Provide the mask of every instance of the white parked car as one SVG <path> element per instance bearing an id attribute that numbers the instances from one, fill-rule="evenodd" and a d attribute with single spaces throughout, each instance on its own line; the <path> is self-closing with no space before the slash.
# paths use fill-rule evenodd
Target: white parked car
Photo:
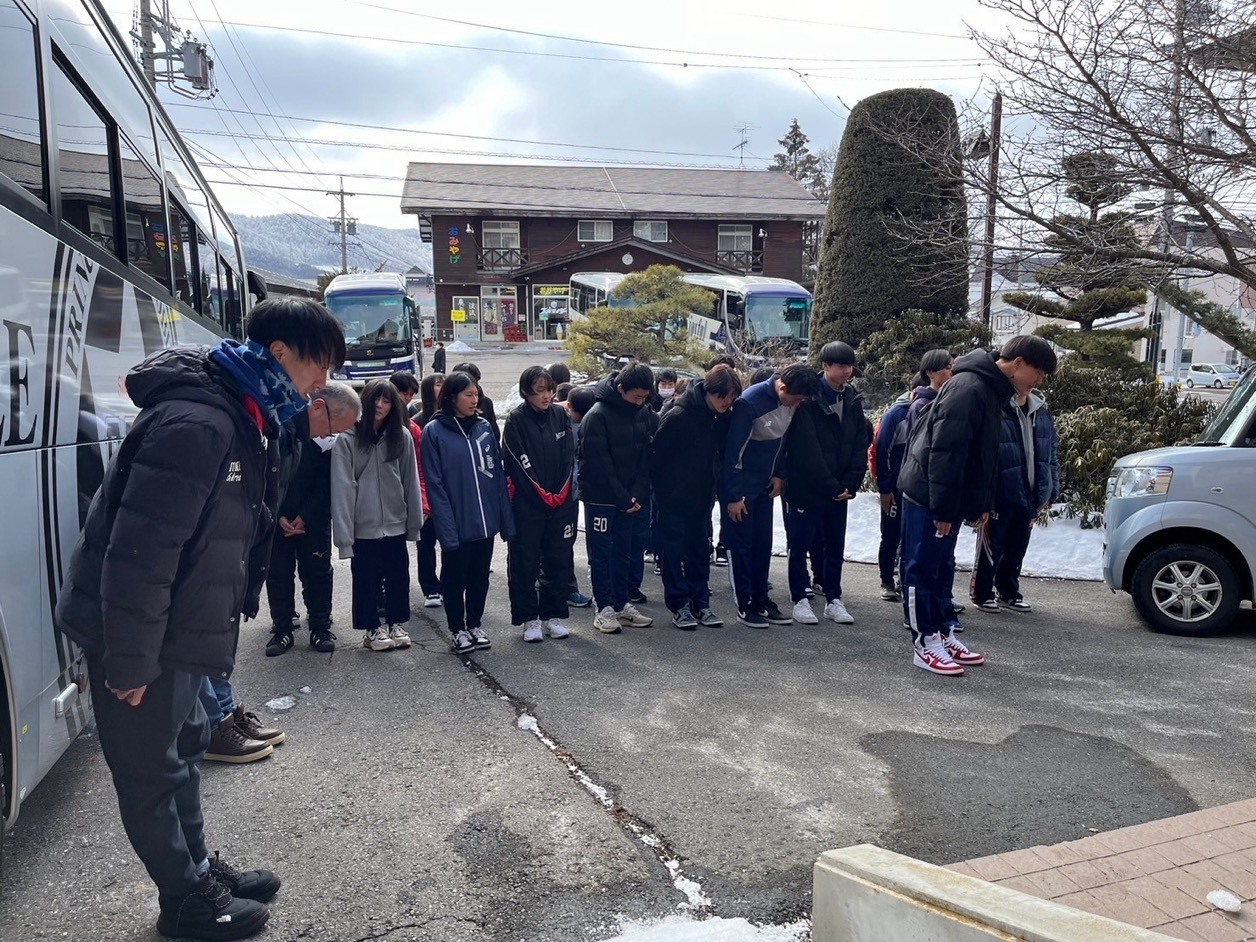
<path id="1" fill-rule="evenodd" d="M 1242 375 L 1236 367 L 1221 363 L 1210 364 L 1206 363 L 1192 364 L 1186 374 L 1185 385 L 1189 388 L 1193 388 L 1198 385 L 1220 389 L 1235 386 Z"/>

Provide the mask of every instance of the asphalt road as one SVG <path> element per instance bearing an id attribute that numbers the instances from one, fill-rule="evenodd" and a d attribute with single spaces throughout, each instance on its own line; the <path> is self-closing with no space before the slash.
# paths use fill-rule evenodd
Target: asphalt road
<path id="1" fill-rule="evenodd" d="M 241 864 L 272 866 L 285 880 L 265 938 L 273 940 L 598 940 L 613 937 L 618 920 L 661 917 L 697 901 L 704 912 L 782 924 L 810 911 L 810 866 L 820 851 L 867 840 L 938 863 L 1060 840 L 1251 796 L 1256 651 L 1251 614 L 1231 636 L 1195 641 L 1151 634 L 1138 624 L 1129 601 L 1097 584 L 1028 580 L 1032 614 L 967 614 L 965 639 L 991 659 L 962 678 L 939 678 L 913 667 L 898 607 L 880 600 L 873 567 L 849 565 L 843 585 L 855 626 L 728 627 L 680 633 L 665 623 L 661 604 L 646 605 L 659 624 L 609 637 L 593 631 L 588 609 L 572 619 L 572 638 L 527 646 L 508 624 L 504 548 L 499 546 L 486 624 L 495 648 L 464 659 L 448 654 L 440 610 L 419 611 L 411 626 L 417 645 L 406 652 L 370 653 L 346 627 L 334 656 L 316 655 L 303 644 L 278 660 L 262 656 L 267 620 L 244 626 L 235 681 L 242 700 L 289 733 L 272 758 L 249 766 L 207 765 L 203 782 L 210 844 Z M 6 871 L 0 891 L 0 939 L 153 940 L 156 899 L 120 828 L 109 777 L 93 735 L 80 739 L 30 799 L 6 845 Z M 530 357 L 481 355 L 489 394 L 499 399 Z M 348 567 L 337 568 L 336 621 L 348 624 Z M 727 618 L 734 610 L 722 570 L 715 570 L 715 605 Z M 295 708 L 278 714 L 262 705 L 279 696 L 295 697 Z M 659 580 L 647 574 L 645 592 L 658 600 Z M 784 560 L 777 559 L 772 579 L 785 585 Z"/>

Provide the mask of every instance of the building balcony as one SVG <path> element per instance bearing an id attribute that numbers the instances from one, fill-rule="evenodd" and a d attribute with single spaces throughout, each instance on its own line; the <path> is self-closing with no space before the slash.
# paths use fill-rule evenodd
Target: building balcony
<path id="1" fill-rule="evenodd" d="M 528 263 L 528 250 L 521 248 L 480 248 L 477 257 L 477 266 L 479 271 L 498 272 L 508 272 L 523 266 Z"/>
<path id="2" fill-rule="evenodd" d="M 763 272 L 763 250 L 717 250 L 716 255 L 717 262 L 730 268 L 747 273 Z"/>

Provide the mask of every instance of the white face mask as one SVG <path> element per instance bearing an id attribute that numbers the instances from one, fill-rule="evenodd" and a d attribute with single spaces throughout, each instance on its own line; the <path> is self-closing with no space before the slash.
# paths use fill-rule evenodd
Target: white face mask
<path id="1" fill-rule="evenodd" d="M 667 388 L 669 389 L 659 389 L 658 392 L 661 398 L 665 400 L 672 398 L 674 393 L 674 389 Z"/>
<path id="2" fill-rule="evenodd" d="M 322 452 L 326 452 L 332 449 L 336 439 L 336 436 L 329 436 L 325 437 L 316 437 L 311 440 L 319 447 Z"/>

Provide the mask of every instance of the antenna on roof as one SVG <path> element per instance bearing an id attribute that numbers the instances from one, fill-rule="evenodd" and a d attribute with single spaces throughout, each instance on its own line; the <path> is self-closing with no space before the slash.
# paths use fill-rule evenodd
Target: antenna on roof
<path id="1" fill-rule="evenodd" d="M 744 152 L 749 143 L 749 139 L 748 132 L 757 128 L 748 124 L 741 124 L 733 129 L 740 134 L 740 139 L 739 144 L 732 149 L 739 152 L 739 169 L 744 169 Z"/>

